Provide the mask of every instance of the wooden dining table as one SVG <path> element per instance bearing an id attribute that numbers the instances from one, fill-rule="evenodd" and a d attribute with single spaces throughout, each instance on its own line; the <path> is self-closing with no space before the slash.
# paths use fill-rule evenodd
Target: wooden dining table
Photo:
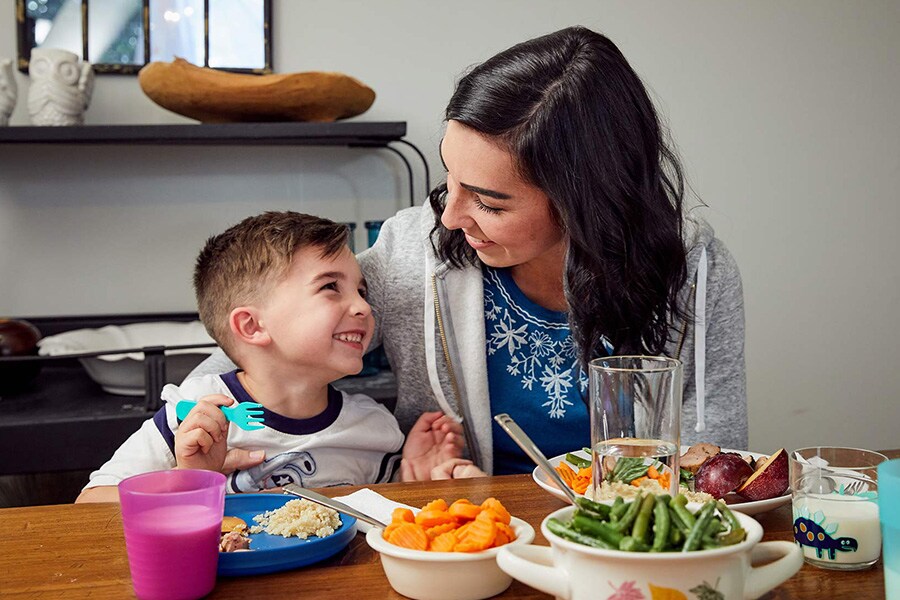
<path id="1" fill-rule="evenodd" d="M 1 509 L 0 516 L 4 533 L 0 547 L 0 598 L 90 598 L 96 600 L 133 597 L 119 508 L 117 504 L 77 504 Z M 343 551 L 320 563 L 280 573 L 242 577 L 220 577 L 210 598 L 268 598 L 301 597 L 338 600 L 404 598 L 392 590 L 381 567 L 378 554 L 368 546 L 363 535 L 359 533 Z M 418 507 L 438 497 L 450 501 L 465 497 L 477 503 L 491 496 L 500 499 L 510 512 L 535 526 L 535 544 L 548 545 L 539 528 L 542 518 L 566 504 L 536 485 L 529 474 L 466 479 L 366 486 L 397 502 Z M 796 575 L 762 598 L 769 599 L 823 600 L 832 598 L 883 599 L 885 595 L 882 561 L 867 570 L 847 572 L 819 569 L 806 563 Z M 764 527 L 764 540 L 793 540 L 791 508 L 789 503 L 755 517 Z M 515 580 L 499 598 L 535 599 L 551 597 Z M 345 495 L 360 488 L 344 487 L 317 490 L 329 496 Z M 891 458 L 900 457 L 900 450 L 886 452 Z"/>

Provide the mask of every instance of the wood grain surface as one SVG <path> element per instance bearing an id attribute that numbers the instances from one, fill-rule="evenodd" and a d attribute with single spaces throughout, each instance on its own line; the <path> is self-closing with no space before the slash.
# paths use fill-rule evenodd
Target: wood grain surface
<path id="1" fill-rule="evenodd" d="M 5 535 L 0 551 L 0 598 L 66 598 L 119 599 L 133 596 L 118 504 L 79 504 L 0 509 Z M 219 579 L 211 598 L 307 597 L 327 600 L 403 598 L 391 589 L 380 565 L 378 555 L 367 546 L 363 535 L 357 535 L 347 548 L 329 560 L 296 570 L 260 576 Z M 566 504 L 536 486 L 529 474 L 475 479 L 377 485 L 367 486 L 393 500 L 415 506 L 439 497 L 449 500 L 465 497 L 477 503 L 490 496 L 499 497 L 512 514 L 530 522 L 536 529 L 535 544 L 548 545 L 538 529 L 543 517 Z M 853 572 L 829 571 L 806 565 L 791 579 L 765 596 L 766 600 L 779 599 L 821 600 L 826 598 L 883 599 L 885 595 L 882 565 L 880 560 L 872 569 Z M 790 505 L 754 517 L 765 527 L 764 540 L 792 540 Z M 511 587 L 499 597 L 525 599 L 550 597 L 514 580 Z M 319 490 L 329 496 L 344 495 L 358 489 L 344 487 Z M 889 451 L 889 457 L 900 457 L 900 451 Z"/>

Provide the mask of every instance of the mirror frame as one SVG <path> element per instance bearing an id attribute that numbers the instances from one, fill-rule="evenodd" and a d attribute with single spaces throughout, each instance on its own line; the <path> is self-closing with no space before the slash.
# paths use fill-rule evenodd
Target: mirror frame
<path id="1" fill-rule="evenodd" d="M 142 0 L 142 23 L 144 35 L 144 64 L 92 63 L 94 73 L 134 75 L 150 62 L 150 0 Z M 16 0 L 16 13 L 18 41 L 18 58 L 17 62 L 19 71 L 27 74 L 31 50 L 34 46 L 27 29 L 25 4 L 27 0 Z M 239 68 L 215 68 L 219 70 L 238 73 L 267 74 L 272 72 L 271 4 L 271 0 L 263 0 L 264 14 L 264 67 L 255 69 Z M 88 34 L 89 0 L 81 0 L 82 26 L 82 44 L 81 59 L 87 61 L 88 51 Z M 209 0 L 204 0 L 204 64 L 197 66 L 208 67 L 209 53 Z"/>

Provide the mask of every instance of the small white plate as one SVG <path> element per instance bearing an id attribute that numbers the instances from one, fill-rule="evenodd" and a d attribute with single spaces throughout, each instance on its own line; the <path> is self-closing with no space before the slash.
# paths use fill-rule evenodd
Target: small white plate
<path id="1" fill-rule="evenodd" d="M 732 493 L 723 498 L 730 508 L 748 515 L 752 515 L 769 511 L 790 502 L 790 492 L 784 495 L 770 499 L 755 501 L 747 501 Z M 567 501 L 567 496 L 556 485 L 539 467 L 535 467 L 532 473 L 533 480 L 543 489 L 562 500 Z M 767 455 L 758 453 L 727 449 L 723 448 L 720 452 L 734 452 L 744 456 L 749 456 L 756 459 Z M 548 459 L 551 465 L 555 467 L 565 460 L 565 455 L 561 455 Z M 571 452 L 577 456 L 590 460 L 590 456 L 581 450 Z M 681 454 L 688 450 L 689 446 L 681 446 Z"/>

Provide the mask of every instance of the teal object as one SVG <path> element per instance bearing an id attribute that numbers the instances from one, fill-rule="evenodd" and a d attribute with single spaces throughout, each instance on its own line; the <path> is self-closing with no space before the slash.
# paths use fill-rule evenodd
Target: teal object
<path id="1" fill-rule="evenodd" d="M 232 406 L 219 406 L 227 420 L 233 423 L 240 428 L 249 431 L 265 428 L 262 424 L 264 420 L 262 416 L 264 413 L 262 404 L 250 402 L 242 402 Z M 185 419 L 189 413 L 197 404 L 195 401 L 183 400 L 176 403 L 176 416 L 180 421 Z"/>
<path id="2" fill-rule="evenodd" d="M 250 535 L 250 552 L 219 553 L 218 576 L 241 576 L 277 572 L 304 566 L 326 559 L 344 549 L 356 535 L 356 518 L 340 514 L 342 525 L 331 535 L 322 538 L 311 536 L 304 540 L 296 537 L 285 537 L 262 532 Z M 256 525 L 252 518 L 264 512 L 280 508 L 295 497 L 269 493 L 225 495 L 224 515 L 242 518 L 249 526 Z"/>
<path id="3" fill-rule="evenodd" d="M 877 468 L 879 513 L 882 531 L 882 552 L 885 582 L 886 600 L 900 600 L 900 459 L 894 459 L 879 464 Z"/>

